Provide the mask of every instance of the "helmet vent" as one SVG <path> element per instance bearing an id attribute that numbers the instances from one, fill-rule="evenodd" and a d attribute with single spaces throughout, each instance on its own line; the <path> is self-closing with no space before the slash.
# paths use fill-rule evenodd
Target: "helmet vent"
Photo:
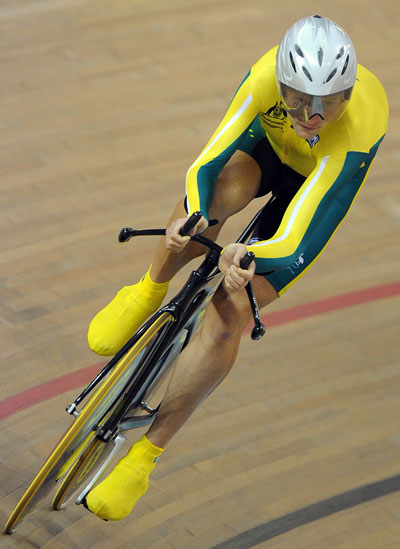
<path id="1" fill-rule="evenodd" d="M 324 56 L 322 48 L 319 48 L 318 53 L 318 61 L 320 66 L 322 66 L 323 60 L 323 56 Z"/>
<path id="2" fill-rule="evenodd" d="M 344 47 L 342 46 L 339 51 L 337 55 L 336 54 L 336 59 L 340 59 L 344 54 Z"/>
<path id="3" fill-rule="evenodd" d="M 295 73 L 297 73 L 296 65 L 295 64 L 292 53 L 290 52 L 289 51 L 290 62 Z"/>
<path id="4" fill-rule="evenodd" d="M 303 58 L 304 58 L 304 54 L 299 45 L 297 43 L 295 46 L 295 50 L 297 54 Z"/>
<path id="5" fill-rule="evenodd" d="M 333 78 L 337 71 L 336 67 L 329 75 L 325 82 L 326 83 L 328 82 Z"/>
<path id="6" fill-rule="evenodd" d="M 344 64 L 343 68 L 341 72 L 341 75 L 345 75 L 344 74 L 347 68 L 349 61 L 349 56 L 348 54 Z"/>
<path id="7" fill-rule="evenodd" d="M 304 73 L 306 76 L 310 81 L 311 82 L 313 81 L 311 76 L 308 70 L 303 66 L 302 69 Z"/>

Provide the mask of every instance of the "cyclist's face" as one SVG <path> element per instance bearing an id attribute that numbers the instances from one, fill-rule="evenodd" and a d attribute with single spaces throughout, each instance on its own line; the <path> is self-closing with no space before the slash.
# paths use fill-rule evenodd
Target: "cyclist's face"
<path id="1" fill-rule="evenodd" d="M 300 137 L 310 138 L 316 135 L 328 123 L 338 118 L 343 111 L 347 103 L 344 92 L 333 94 L 326 96 L 314 96 L 300 92 L 289 87 L 281 85 L 283 102 L 295 130 Z"/>

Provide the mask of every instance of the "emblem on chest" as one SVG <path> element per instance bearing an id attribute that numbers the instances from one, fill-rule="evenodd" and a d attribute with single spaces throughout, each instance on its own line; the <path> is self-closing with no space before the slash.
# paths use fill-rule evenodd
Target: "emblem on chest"
<path id="1" fill-rule="evenodd" d="M 281 129 L 282 131 L 287 118 L 287 114 L 285 109 L 284 109 L 282 101 L 277 101 L 274 105 L 269 108 L 266 112 L 260 114 L 261 121 L 267 126 L 271 128 L 277 129 Z"/>

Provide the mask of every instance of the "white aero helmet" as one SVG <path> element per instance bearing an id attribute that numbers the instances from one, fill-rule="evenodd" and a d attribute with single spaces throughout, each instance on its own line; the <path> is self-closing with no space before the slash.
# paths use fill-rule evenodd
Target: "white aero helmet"
<path id="1" fill-rule="evenodd" d="M 327 104 L 325 97 L 345 92 L 346 104 L 350 96 L 356 77 L 357 65 L 356 52 L 351 40 L 345 31 L 335 23 L 327 18 L 316 15 L 299 20 L 287 31 L 278 48 L 276 60 L 276 73 L 279 89 L 284 102 L 289 90 L 294 90 L 313 98 L 311 116 L 304 113 L 304 117 L 308 119 L 316 113 L 324 118 L 323 103 Z M 301 108 L 303 111 L 304 105 L 303 101 Z M 291 109 L 289 105 L 289 113 Z"/>

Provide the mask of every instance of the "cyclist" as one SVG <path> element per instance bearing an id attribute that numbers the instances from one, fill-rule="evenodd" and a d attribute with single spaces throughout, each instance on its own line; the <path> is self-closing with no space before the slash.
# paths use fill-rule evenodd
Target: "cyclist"
<path id="1" fill-rule="evenodd" d="M 350 208 L 364 181 L 387 128 L 388 108 L 385 92 L 378 79 L 357 62 L 354 46 L 343 29 L 327 18 L 312 15 L 296 22 L 286 33 L 279 46 L 270 50 L 254 64 L 238 89 L 222 121 L 200 155 L 189 168 L 186 179 L 186 199 L 179 202 L 169 222 L 166 237 L 158 245 L 150 269 L 137 284 L 123 288 L 116 296 L 91 322 L 88 335 L 90 347 L 98 354 L 114 354 L 151 313 L 160 306 L 168 288 L 168 282 L 185 263 L 204 252 L 204 248 L 179 235 L 179 230 L 191 212 L 198 210 L 203 214 L 195 229 L 215 240 L 226 218 L 243 209 L 253 198 L 271 194 L 248 246 L 229 243 L 221 256 L 219 266 L 225 277 L 207 310 L 202 328 L 178 359 L 169 388 L 156 418 L 148 433 L 132 447 L 107 478 L 88 494 L 86 504 L 91 511 L 104 519 L 119 520 L 128 514 L 137 500 L 147 489 L 149 475 L 165 446 L 194 410 L 224 378 L 234 363 L 243 330 L 248 325 L 250 312 L 244 286 L 251 279 L 261 309 L 281 295 L 299 279 L 317 258 Z M 251 249 L 257 257 L 247 271 L 240 269 L 239 260 Z"/>

